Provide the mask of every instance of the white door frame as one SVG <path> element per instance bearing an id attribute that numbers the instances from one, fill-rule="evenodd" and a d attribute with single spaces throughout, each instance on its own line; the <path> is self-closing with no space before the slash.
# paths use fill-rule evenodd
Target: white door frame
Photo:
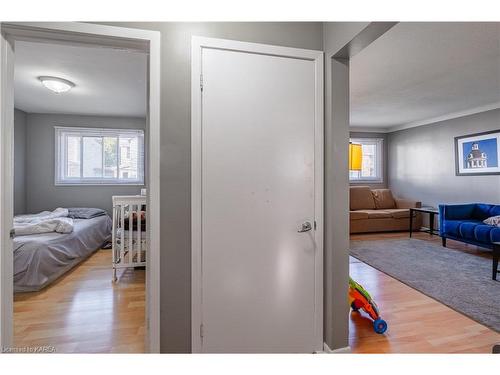
<path id="1" fill-rule="evenodd" d="M 192 162 L 191 166 L 192 246 L 191 252 L 192 264 L 192 352 L 197 353 L 202 352 L 201 328 L 202 320 L 202 219 L 201 213 L 202 201 L 202 95 L 201 89 L 202 83 L 202 49 L 219 49 L 285 57 L 314 61 L 315 65 L 315 143 L 314 150 L 315 169 L 314 173 L 315 185 L 315 217 L 317 228 L 314 234 L 317 250 L 315 260 L 315 323 L 314 332 L 316 351 L 323 351 L 323 173 L 324 120 L 323 109 L 323 52 L 319 51 L 237 41 L 193 36 L 191 58 L 192 63 L 191 80 L 191 154 Z"/>
<path id="2" fill-rule="evenodd" d="M 13 172 L 14 94 L 13 85 L 14 60 L 13 41 L 18 40 L 33 40 L 43 42 L 55 41 L 59 43 L 94 45 L 142 51 L 148 53 L 148 124 L 149 140 L 148 179 L 146 183 L 148 190 L 148 227 L 149 237 L 148 266 L 146 270 L 146 328 L 147 332 L 146 347 L 147 352 L 159 353 L 160 347 L 160 171 L 160 32 L 153 31 L 83 23 L 61 22 L 42 22 L 38 23 L 1 23 L 0 50 L 0 86 L 1 90 L 0 105 L 0 222 L 0 346 L 10 348 L 13 344 L 13 260 L 12 243 L 8 236 L 12 227 L 13 207 Z"/>

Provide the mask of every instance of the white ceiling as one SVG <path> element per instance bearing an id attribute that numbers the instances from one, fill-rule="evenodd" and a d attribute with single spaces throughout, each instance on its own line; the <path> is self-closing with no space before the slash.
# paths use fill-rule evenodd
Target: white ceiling
<path id="1" fill-rule="evenodd" d="M 399 23 L 366 48 L 352 58 L 350 79 L 351 89 L 351 126 L 363 130 L 373 130 L 390 131 L 420 125 L 475 112 L 500 107 L 500 23 L 440 23 Z"/>
<path id="2" fill-rule="evenodd" d="M 113 116 L 121 116 L 144 117 L 146 113 L 146 80 L 147 56 L 143 53 L 108 48 L 25 42 L 15 42 L 15 107 L 29 113 L 56 113 Z M 67 93 L 56 94 L 45 88 L 37 78 L 41 76 L 54 76 L 66 79 L 75 83 L 75 87 Z"/>

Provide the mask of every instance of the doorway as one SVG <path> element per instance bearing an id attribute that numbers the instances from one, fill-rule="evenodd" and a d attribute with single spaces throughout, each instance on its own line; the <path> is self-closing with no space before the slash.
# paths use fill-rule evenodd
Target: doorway
<path id="1" fill-rule="evenodd" d="M 1 70 L 0 81 L 2 92 L 0 108 L 2 113 L 1 122 L 0 184 L 2 190 L 0 200 L 2 241 L 0 245 L 0 288 L 1 292 L 0 339 L 3 348 L 13 348 L 13 244 L 9 234 L 13 225 L 14 175 L 13 171 L 14 125 L 14 102 L 13 98 L 15 43 L 19 41 L 41 43 L 54 43 L 67 46 L 79 46 L 112 48 L 143 53 L 147 55 L 146 129 L 145 134 L 147 151 L 145 154 L 148 160 L 144 163 L 148 166 L 145 183 L 148 189 L 147 196 L 147 235 L 148 245 L 146 275 L 146 318 L 144 324 L 146 328 L 146 338 L 145 347 L 147 352 L 159 352 L 159 189 L 159 84 L 160 80 L 159 51 L 159 32 L 77 23 L 2 23 L 1 28 Z M 98 144 L 98 138 L 94 137 L 94 143 Z"/>

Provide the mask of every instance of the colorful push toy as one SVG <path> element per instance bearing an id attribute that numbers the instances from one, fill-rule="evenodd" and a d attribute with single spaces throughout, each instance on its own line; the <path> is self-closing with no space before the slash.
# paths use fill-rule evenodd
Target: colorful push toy
<path id="1" fill-rule="evenodd" d="M 361 285 L 356 282 L 351 278 L 349 278 L 349 302 L 351 307 L 353 311 L 357 311 L 362 308 L 373 320 L 374 331 L 379 334 L 383 334 L 387 329 L 387 324 L 385 320 L 381 319 L 378 307 L 370 295 Z"/>

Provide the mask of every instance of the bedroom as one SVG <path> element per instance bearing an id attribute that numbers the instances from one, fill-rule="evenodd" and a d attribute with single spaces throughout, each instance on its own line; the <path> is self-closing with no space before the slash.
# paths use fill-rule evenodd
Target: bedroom
<path id="1" fill-rule="evenodd" d="M 56 352 L 143 352 L 145 336 L 145 292 L 146 216 L 147 146 L 144 141 L 146 130 L 147 54 L 140 51 L 89 46 L 26 41 L 15 41 L 14 101 L 15 105 L 14 130 L 14 291 L 14 341 L 19 348 L 37 345 L 53 346 Z"/>

